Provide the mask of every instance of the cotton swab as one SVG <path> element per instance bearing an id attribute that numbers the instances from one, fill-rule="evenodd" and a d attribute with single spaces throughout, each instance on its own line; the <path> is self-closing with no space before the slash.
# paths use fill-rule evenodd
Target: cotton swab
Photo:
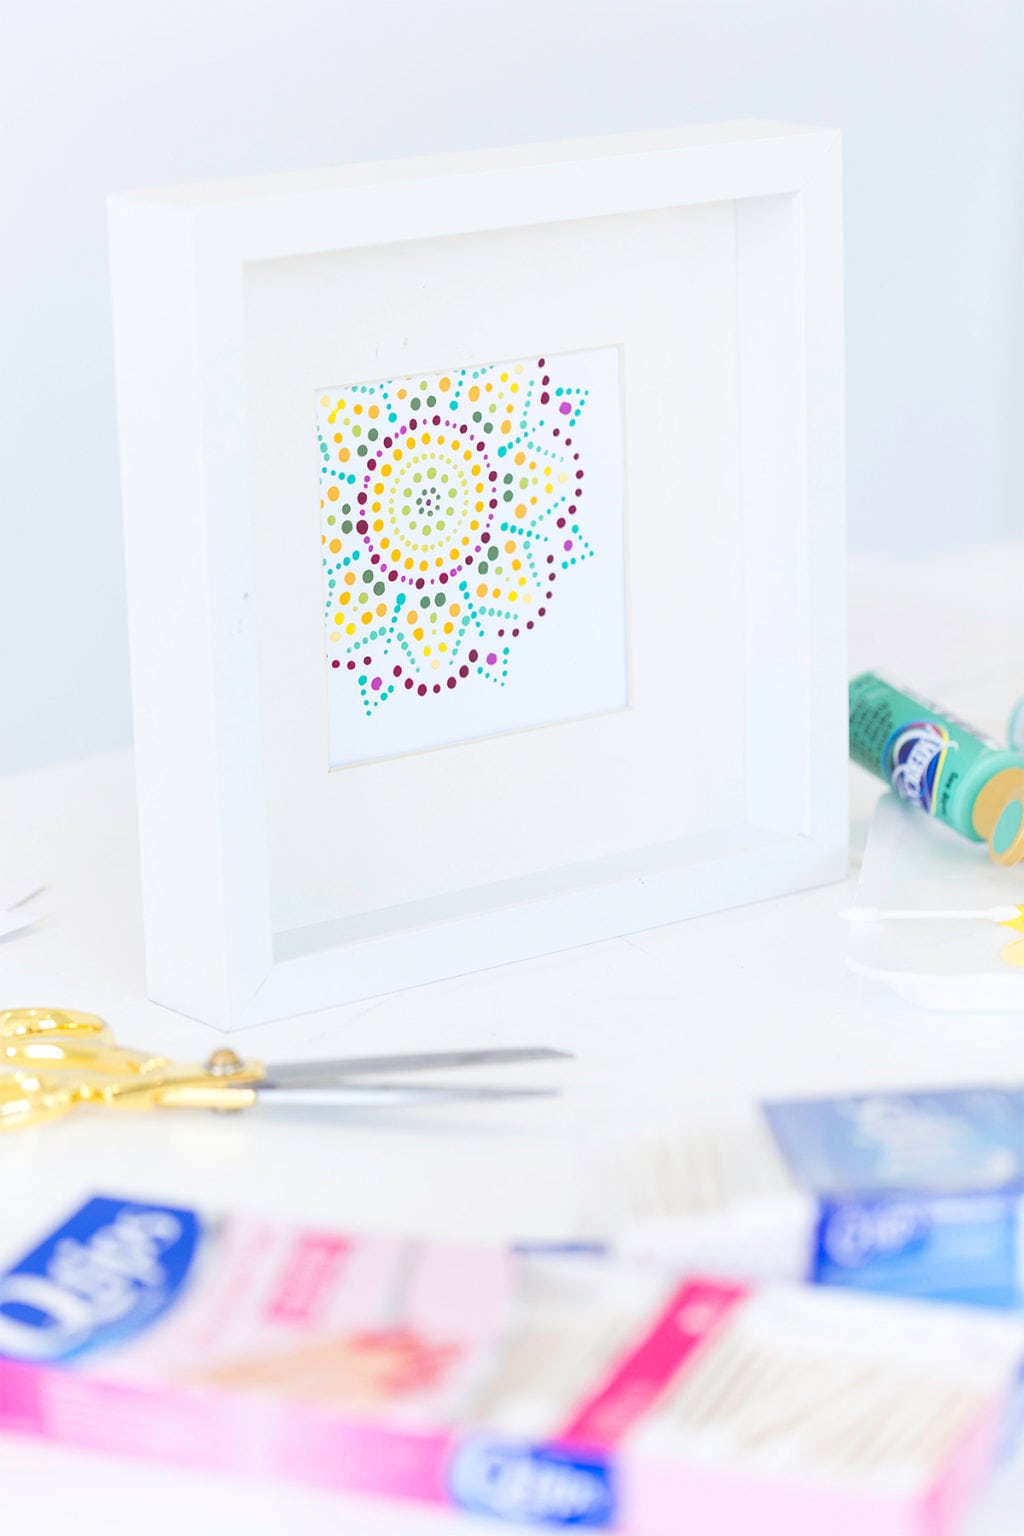
<path id="1" fill-rule="evenodd" d="M 845 910 L 840 914 L 844 920 L 854 922 L 902 920 L 983 920 L 996 924 L 1013 926 L 1024 920 L 1024 906 L 1010 905 L 998 905 L 983 909 L 885 909 L 870 907 L 857 907 Z"/>

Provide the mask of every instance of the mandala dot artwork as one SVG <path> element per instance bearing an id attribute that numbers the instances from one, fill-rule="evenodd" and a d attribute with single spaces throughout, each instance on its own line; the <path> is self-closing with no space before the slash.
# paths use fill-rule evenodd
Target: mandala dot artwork
<path id="1" fill-rule="evenodd" d="M 435 697 L 457 690 L 507 687 L 523 647 L 543 644 L 543 625 L 578 568 L 594 556 L 586 537 L 586 469 L 574 439 L 590 391 L 563 375 L 573 360 L 538 358 L 351 386 L 319 393 L 317 413 L 325 625 L 329 670 L 345 675 L 369 718 L 402 693 L 428 707 Z"/>

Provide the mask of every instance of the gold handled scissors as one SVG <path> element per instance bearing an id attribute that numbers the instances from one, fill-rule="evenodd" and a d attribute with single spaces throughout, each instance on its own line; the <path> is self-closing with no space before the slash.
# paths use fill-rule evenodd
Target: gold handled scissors
<path id="1" fill-rule="evenodd" d="M 115 1109 L 196 1108 L 236 1111 L 258 1103 L 348 1109 L 545 1096 L 555 1090 L 544 1089 L 393 1083 L 373 1079 L 436 1069 L 567 1059 L 567 1053 L 541 1047 L 425 1053 L 267 1065 L 257 1060 L 245 1061 L 229 1048 L 219 1048 L 204 1064 L 182 1064 L 162 1056 L 117 1045 L 109 1026 L 97 1016 L 75 1011 L 37 1008 L 0 1011 L 0 1131 L 59 1118 L 77 1107 L 89 1105 Z"/>

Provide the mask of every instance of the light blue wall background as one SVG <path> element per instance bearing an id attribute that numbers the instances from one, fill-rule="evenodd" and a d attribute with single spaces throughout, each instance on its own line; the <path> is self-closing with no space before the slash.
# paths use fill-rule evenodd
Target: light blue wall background
<path id="1" fill-rule="evenodd" d="M 903 556 L 1024 531 L 1021 431 L 1024 376 L 1024 7 L 1015 0 L 930 0 L 926 3 L 823 0 L 385 0 L 180 0 L 165 7 L 133 0 L 50 0 L 49 5 L 7 7 L 0 61 L 0 153 L 4 170 L 0 257 L 0 772 L 126 744 L 130 723 L 104 208 L 109 189 L 746 115 L 839 125 L 846 141 L 849 506 L 853 546 Z"/>

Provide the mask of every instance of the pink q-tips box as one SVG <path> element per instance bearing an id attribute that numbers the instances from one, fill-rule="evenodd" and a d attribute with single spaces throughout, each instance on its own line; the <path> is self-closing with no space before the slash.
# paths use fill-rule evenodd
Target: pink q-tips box
<path id="1" fill-rule="evenodd" d="M 271 1473 L 319 1486 L 454 1507 L 520 1523 L 604 1528 L 649 1536 L 678 1536 L 678 1531 L 761 1536 L 937 1536 L 952 1529 L 964 1502 L 991 1463 L 1021 1358 L 1020 1331 L 1003 1318 L 788 1285 L 751 1288 L 583 1255 L 477 1249 L 285 1229 L 249 1218 L 206 1220 L 190 1210 L 96 1198 L 0 1276 L 0 1428 L 113 1454 L 247 1473 Z"/>

